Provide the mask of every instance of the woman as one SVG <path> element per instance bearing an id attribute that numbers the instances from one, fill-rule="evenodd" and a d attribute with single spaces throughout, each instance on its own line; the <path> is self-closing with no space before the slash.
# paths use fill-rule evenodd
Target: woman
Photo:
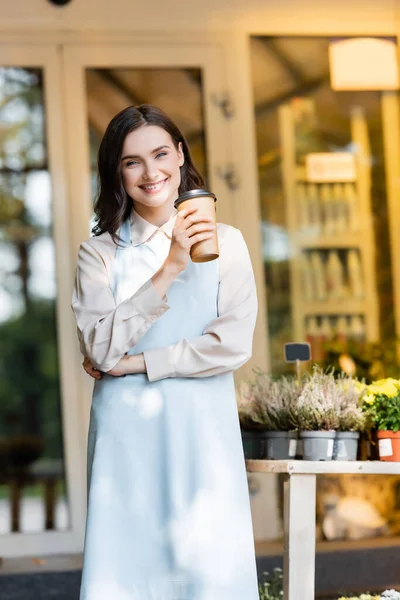
<path id="1" fill-rule="evenodd" d="M 207 263 L 192 263 L 189 253 L 192 245 L 213 235 L 213 221 L 192 209 L 174 210 L 174 201 L 180 193 L 203 186 L 203 180 L 193 164 L 186 141 L 168 117 L 154 106 L 146 105 L 124 109 L 110 122 L 101 144 L 98 159 L 100 188 L 95 210 L 97 221 L 93 237 L 80 246 L 73 304 L 86 371 L 95 378 L 88 445 L 88 509 L 81 600 L 258 600 L 257 580 L 250 508 L 232 372 L 249 359 L 257 309 L 256 291 L 250 259 L 241 233 L 232 227 L 218 223 L 220 259 Z"/>

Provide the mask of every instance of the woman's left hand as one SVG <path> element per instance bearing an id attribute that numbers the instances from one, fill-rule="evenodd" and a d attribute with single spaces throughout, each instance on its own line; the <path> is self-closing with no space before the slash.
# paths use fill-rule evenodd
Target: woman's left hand
<path id="1" fill-rule="evenodd" d="M 86 373 L 96 380 L 100 380 L 102 378 L 102 374 L 99 370 L 94 367 L 90 360 L 86 357 L 85 356 L 82 365 Z"/>

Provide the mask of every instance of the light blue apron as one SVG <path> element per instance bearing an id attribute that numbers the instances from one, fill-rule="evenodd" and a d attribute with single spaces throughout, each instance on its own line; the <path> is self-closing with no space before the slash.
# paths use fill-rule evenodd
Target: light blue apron
<path id="1" fill-rule="evenodd" d="M 95 383 L 91 412 L 88 447 L 88 515 L 86 529 L 84 564 L 80 600 L 259 600 L 249 498 L 232 373 L 202 378 L 170 378 L 150 383 L 145 375 L 129 375 L 118 378 L 106 375 Z M 190 262 L 167 292 L 170 309 L 155 323 L 129 354 L 137 354 L 149 349 L 171 345 L 183 338 L 191 339 L 201 335 L 207 324 L 216 317 L 219 280 L 218 261 L 197 264 Z M 115 260 L 114 294 L 117 303 L 128 297 L 160 268 L 161 262 L 147 244 L 130 245 L 130 227 L 127 221 L 119 231 L 125 246 L 118 247 Z M 141 273 L 133 273 L 129 266 L 135 252 L 140 252 Z"/>

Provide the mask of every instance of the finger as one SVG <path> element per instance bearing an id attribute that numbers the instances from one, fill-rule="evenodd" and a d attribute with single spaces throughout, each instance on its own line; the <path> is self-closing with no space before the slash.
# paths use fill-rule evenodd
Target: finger
<path id="1" fill-rule="evenodd" d="M 203 215 L 190 215 L 182 221 L 176 226 L 175 233 L 176 234 L 180 232 L 185 231 L 195 224 L 200 223 L 210 224 L 214 224 L 214 221 L 212 217 Z"/>
<path id="2" fill-rule="evenodd" d="M 189 238 L 190 247 L 194 245 L 195 243 L 208 239 L 212 238 L 214 234 L 212 233 L 199 233 Z"/>
<path id="3" fill-rule="evenodd" d="M 215 230 L 215 226 L 214 224 L 206 223 L 201 223 L 199 224 L 195 224 L 189 227 L 186 231 L 188 235 L 189 238 L 196 234 L 201 233 L 211 232 Z"/>
<path id="4" fill-rule="evenodd" d="M 97 379 L 101 379 L 101 374 L 98 370 L 91 366 L 88 366 L 84 367 L 84 369 L 87 374 L 93 378 Z"/>
<path id="5" fill-rule="evenodd" d="M 184 219 L 184 224 L 186 228 L 190 227 L 192 224 L 201 223 L 214 223 L 214 221 L 212 217 L 207 215 L 189 215 L 188 217 Z"/>
<path id="6" fill-rule="evenodd" d="M 192 214 L 198 211 L 198 207 L 188 207 L 181 209 L 178 213 L 178 217 L 179 219 L 183 219 L 190 214 Z"/>
<path id="7" fill-rule="evenodd" d="M 99 380 L 102 378 L 102 374 L 98 371 L 97 370 L 95 371 L 88 372 L 88 373 L 91 377 L 96 379 Z"/>

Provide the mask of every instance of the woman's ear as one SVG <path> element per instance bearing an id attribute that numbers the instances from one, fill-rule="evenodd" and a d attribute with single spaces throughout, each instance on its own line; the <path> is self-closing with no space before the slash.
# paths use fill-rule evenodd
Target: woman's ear
<path id="1" fill-rule="evenodd" d="M 185 161 L 183 149 L 182 144 L 183 143 L 179 142 L 178 147 L 178 155 L 179 167 L 182 167 Z"/>

